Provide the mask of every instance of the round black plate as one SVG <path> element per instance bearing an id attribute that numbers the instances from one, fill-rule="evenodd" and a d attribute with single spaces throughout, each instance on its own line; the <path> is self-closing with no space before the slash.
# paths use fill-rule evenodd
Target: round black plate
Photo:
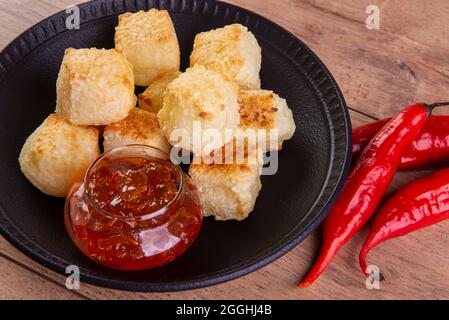
<path id="1" fill-rule="evenodd" d="M 203 287 L 236 278 L 262 267 L 290 250 L 315 229 L 325 216 L 340 190 L 348 169 L 350 158 L 350 123 L 346 106 L 340 90 L 328 70 L 310 49 L 286 30 L 264 18 L 244 9 L 225 3 L 204 0 L 116 1 L 101 0 L 80 5 L 81 25 L 80 30 L 66 30 L 65 23 L 68 14 L 61 12 L 39 23 L 14 40 L 0 55 L 0 229 L 2 234 L 19 249 L 44 265 L 63 274 L 71 263 L 80 267 L 82 281 L 112 288 L 136 291 L 172 291 Z M 113 47 L 114 28 L 119 14 L 128 11 L 147 10 L 152 7 L 169 10 L 175 25 L 181 48 L 183 69 L 187 66 L 194 38 L 197 33 L 237 22 L 247 26 L 256 36 L 263 50 L 262 76 L 262 88 L 271 89 L 286 99 L 293 111 L 297 127 L 294 137 L 285 144 L 279 159 L 279 170 L 276 175 L 262 177 L 263 188 L 258 198 L 254 212 L 244 222 L 216 222 L 210 218 L 206 218 L 199 237 L 194 244 L 183 256 L 164 266 L 149 271 L 123 272 L 104 268 L 85 257 L 70 240 L 63 225 L 63 200 L 46 196 L 33 187 L 21 173 L 17 159 L 25 139 L 55 108 L 55 83 L 64 51 L 68 47 Z"/>

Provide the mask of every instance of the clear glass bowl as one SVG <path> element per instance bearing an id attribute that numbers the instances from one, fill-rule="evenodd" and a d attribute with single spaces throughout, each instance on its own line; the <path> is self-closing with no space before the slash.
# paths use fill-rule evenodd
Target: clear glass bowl
<path id="1" fill-rule="evenodd" d="M 108 267 L 125 270 L 139 270 L 152 268 L 167 263 L 180 255 L 190 246 L 197 236 L 200 230 L 202 222 L 202 206 L 197 190 L 189 178 L 178 165 L 173 164 L 168 157 L 158 149 L 143 145 L 130 145 L 116 148 L 102 155 L 91 164 L 84 177 L 73 185 L 66 199 L 65 208 L 65 224 L 70 236 L 79 249 L 91 259 Z M 165 205 L 153 211 L 143 212 L 133 208 L 125 214 L 117 211 L 115 207 L 100 205 L 99 199 L 104 186 L 109 183 L 113 183 L 117 190 L 127 190 L 130 186 L 125 183 L 121 184 L 121 181 L 133 181 L 111 179 L 94 181 L 105 168 L 109 170 L 109 165 L 120 163 L 120 161 L 139 161 L 161 164 L 162 168 L 166 165 L 171 167 L 176 166 L 173 172 L 177 175 L 176 184 L 177 188 Z M 147 191 L 139 194 L 137 201 L 145 201 L 151 192 Z M 144 178 L 152 179 L 152 175 L 145 172 Z M 96 186 L 96 193 L 91 190 L 92 184 Z M 124 195 L 119 193 L 120 201 L 124 199 Z M 163 185 L 156 185 L 164 189 Z"/>

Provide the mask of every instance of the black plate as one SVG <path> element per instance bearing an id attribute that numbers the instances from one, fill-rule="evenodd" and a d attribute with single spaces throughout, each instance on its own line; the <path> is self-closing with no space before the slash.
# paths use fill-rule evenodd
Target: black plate
<path id="1" fill-rule="evenodd" d="M 67 30 L 65 26 L 66 12 L 61 12 L 39 23 L 14 40 L 0 55 L 0 229 L 2 234 L 20 250 L 51 269 L 63 273 L 68 265 L 74 264 L 80 267 L 82 280 L 94 284 L 118 289 L 138 291 L 170 291 L 196 288 L 219 283 L 242 276 L 267 264 L 289 251 L 315 229 L 325 216 L 340 190 L 350 162 L 350 123 L 347 110 L 342 94 L 328 70 L 310 49 L 286 30 L 264 18 L 244 9 L 225 3 L 204 0 L 118 1 L 102 0 L 81 5 L 81 30 Z M 134 272 L 122 272 L 104 268 L 85 257 L 70 240 L 63 225 L 63 200 L 46 196 L 33 187 L 20 172 L 17 158 L 25 139 L 55 108 L 55 83 L 65 47 L 113 47 L 114 28 L 117 23 L 117 16 L 126 11 L 147 10 L 152 7 L 169 10 L 175 25 L 181 47 L 183 68 L 187 65 L 195 34 L 236 22 L 246 25 L 256 36 L 263 50 L 263 59 L 261 75 L 263 88 L 272 89 L 287 100 L 293 111 L 297 128 L 294 137 L 286 143 L 279 160 L 279 170 L 276 175 L 262 177 L 263 186 L 253 213 L 244 222 L 216 222 L 210 218 L 206 218 L 199 237 L 191 248 L 182 256 L 171 263 L 153 270 Z"/>

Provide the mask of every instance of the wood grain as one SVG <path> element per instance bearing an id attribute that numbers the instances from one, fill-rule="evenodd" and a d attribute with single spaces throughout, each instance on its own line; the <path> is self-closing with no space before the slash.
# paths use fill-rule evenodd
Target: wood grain
<path id="1" fill-rule="evenodd" d="M 340 86 L 351 110 L 351 119 L 354 126 L 392 115 L 404 106 L 416 101 L 448 100 L 449 68 L 447 61 L 449 54 L 449 30 L 446 25 L 449 14 L 449 2 L 442 0 L 433 1 L 431 6 L 424 0 L 409 0 L 404 9 L 404 0 L 338 0 L 229 0 L 229 2 L 245 7 L 271 19 L 295 34 L 314 50 L 330 69 Z M 4 239 L 0 237 L 0 298 L 59 299 L 85 298 L 90 299 L 326 299 L 449 299 L 449 276 L 446 271 L 449 260 L 449 220 L 399 239 L 392 240 L 375 249 L 368 258 L 369 262 L 378 265 L 386 280 L 382 282 L 380 290 L 368 290 L 357 264 L 357 254 L 369 226 L 365 228 L 341 250 L 334 262 L 317 283 L 309 289 L 297 289 L 294 284 L 303 276 L 315 257 L 319 248 L 320 230 L 316 231 L 288 254 L 258 271 L 236 280 L 208 288 L 176 293 L 131 293 L 101 288 L 82 283 L 79 291 L 73 292 L 65 289 L 65 278 L 31 260 L 12 246 Z M 63 9 L 68 5 L 82 3 L 77 0 L 18 0 L 14 1 L 0 0 L 0 48 L 4 47 L 19 34 L 42 19 Z M 374 2 L 381 8 L 381 30 L 369 30 L 365 28 L 365 7 Z M 406 183 L 432 172 L 428 170 L 417 172 L 402 172 L 397 174 L 389 191 L 389 195 Z"/>
<path id="2" fill-rule="evenodd" d="M 86 299 L 75 292 L 60 289 L 60 287 L 49 281 L 33 270 L 21 267 L 13 260 L 12 261 L 8 258 L 0 257 L 0 269 L 1 273 L 0 282 L 0 300 L 11 299 L 39 299 L 48 300 L 65 299 L 75 300 Z"/>

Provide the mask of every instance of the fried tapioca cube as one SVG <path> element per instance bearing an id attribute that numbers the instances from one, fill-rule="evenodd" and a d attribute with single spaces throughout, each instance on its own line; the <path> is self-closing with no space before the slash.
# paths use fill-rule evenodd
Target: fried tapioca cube
<path id="1" fill-rule="evenodd" d="M 20 167 L 22 171 L 31 183 L 43 192 L 52 196 L 65 197 L 73 183 L 84 174 L 91 163 L 100 155 L 99 144 L 99 134 L 98 129 L 91 127 L 83 127 L 72 124 L 59 114 L 51 114 L 28 138 L 22 148 L 19 158 Z"/>
<path id="2" fill-rule="evenodd" d="M 130 112 L 127 118 L 115 123 L 106 126 L 103 134 L 104 140 L 104 150 L 107 151 L 113 148 L 130 144 L 143 144 L 155 147 L 168 154 L 170 150 L 170 146 L 160 128 L 158 120 L 155 114 L 138 108 L 133 108 Z"/>
<path id="3" fill-rule="evenodd" d="M 260 89 L 260 79 L 259 74 L 261 66 L 261 49 L 254 35 L 245 27 L 239 24 L 233 24 L 224 27 L 197 34 L 194 41 L 193 50 L 190 57 L 190 66 L 202 65 L 209 69 L 213 70 L 220 73 L 228 79 L 236 81 L 241 88 L 246 89 Z"/>
<path id="4" fill-rule="evenodd" d="M 78 125 L 104 125 L 124 119 L 136 103 L 136 97 L 134 93 L 134 78 L 132 66 L 120 53 L 113 49 L 109 50 L 92 48 L 88 49 L 75 49 L 69 48 L 65 52 L 57 81 L 57 99 L 56 112 L 61 114 L 72 123 Z"/>
<path id="5" fill-rule="evenodd" d="M 134 66 L 135 84 L 139 86 L 148 86 L 155 79 L 159 76 L 167 72 L 179 70 L 180 64 L 180 50 L 175 30 L 169 14 L 166 10 L 152 9 L 148 11 L 140 11 L 136 13 L 125 13 L 119 16 L 119 23 L 116 28 L 115 37 L 115 46 L 118 51 L 124 54 L 125 58 Z"/>

